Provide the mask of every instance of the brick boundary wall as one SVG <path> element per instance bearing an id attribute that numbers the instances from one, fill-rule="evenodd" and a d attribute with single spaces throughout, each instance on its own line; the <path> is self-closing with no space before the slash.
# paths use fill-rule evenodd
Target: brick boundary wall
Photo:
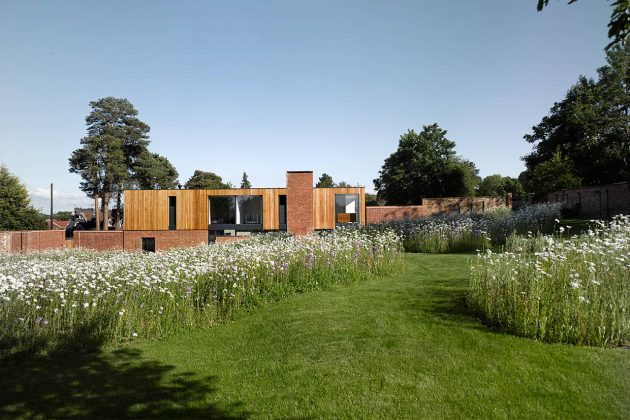
<path id="1" fill-rule="evenodd" d="M 202 243 L 208 244 L 208 230 L 173 230 L 171 231 L 124 231 L 124 249 L 128 251 L 140 251 L 142 248 L 142 238 L 155 238 L 155 247 L 156 251 L 162 251 L 177 248 L 197 246 Z"/>
<path id="2" fill-rule="evenodd" d="M 366 207 L 366 223 L 370 224 L 385 221 L 413 219 L 428 217 L 437 215 L 448 214 L 468 213 L 472 211 L 477 212 L 483 212 L 491 209 L 500 208 L 511 208 L 512 202 L 511 193 L 504 197 L 488 197 L 484 196 L 476 197 L 456 197 L 434 198 L 425 198 L 422 205 L 396 206 L 370 206 Z"/>
<path id="3" fill-rule="evenodd" d="M 33 231 L 14 231 L 0 232 L 0 252 L 4 253 L 33 252 L 46 250 L 61 249 L 65 249 L 65 236 L 64 231 L 56 230 L 37 230 Z"/>
<path id="4" fill-rule="evenodd" d="M 0 232 L 0 253 L 7 253 L 32 252 L 53 249 L 82 248 L 103 251 L 121 250 L 136 251 L 141 250 L 142 238 L 155 238 L 156 251 L 195 246 L 208 243 L 208 230 L 145 231 L 75 231 L 73 240 L 66 240 L 64 231 L 58 230 L 48 231 L 10 231 Z M 247 239 L 248 237 L 229 237 L 225 241 L 230 240 Z M 221 238 L 218 242 L 224 242 Z"/>
<path id="5" fill-rule="evenodd" d="M 313 171 L 289 171 L 287 174 L 287 232 L 298 235 L 302 235 L 310 233 L 314 231 L 313 190 Z"/>
<path id="6" fill-rule="evenodd" d="M 4 232 L 0 232 L 0 252 L 5 253 L 14 253 L 21 252 L 22 248 L 22 232 L 10 231 L 6 231 Z"/>
<path id="7" fill-rule="evenodd" d="M 600 219 L 609 218 L 615 215 L 622 214 L 630 215 L 630 183 L 626 182 L 610 184 L 600 186 L 579 188 L 567 190 L 561 190 L 548 194 L 547 199 L 548 202 L 564 202 L 568 209 L 572 210 L 579 217 L 595 218 Z"/>
<path id="8" fill-rule="evenodd" d="M 74 239 L 73 244 L 73 248 L 84 248 L 102 251 L 122 250 L 124 242 L 124 231 L 75 231 L 73 235 Z"/>

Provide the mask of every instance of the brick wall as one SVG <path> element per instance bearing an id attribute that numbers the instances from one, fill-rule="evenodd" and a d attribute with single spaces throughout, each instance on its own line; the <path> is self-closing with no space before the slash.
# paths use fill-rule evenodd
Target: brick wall
<path id="1" fill-rule="evenodd" d="M 65 231 L 61 230 L 49 230 L 47 231 L 39 231 L 39 250 L 60 249 L 65 249 Z"/>
<path id="2" fill-rule="evenodd" d="M 306 171 L 304 172 L 287 172 L 287 232 L 300 235 L 308 234 L 314 230 L 313 199 L 313 175 L 312 171 Z"/>
<path id="3" fill-rule="evenodd" d="M 601 219 L 608 218 L 618 214 L 630 214 L 630 183 L 625 182 L 623 183 L 610 184 L 594 187 L 587 187 L 568 190 L 561 190 L 549 194 L 547 198 L 548 202 L 564 202 L 568 209 L 572 210 L 576 216 L 580 217 Z"/>
<path id="4" fill-rule="evenodd" d="M 444 214 L 450 214 L 465 213 L 473 211 L 478 212 L 486 211 L 494 208 L 511 207 L 512 201 L 510 193 L 505 197 L 457 197 L 435 198 L 426 198 L 422 200 L 423 205 L 409 206 L 370 206 L 366 207 L 366 223 L 378 223 L 382 221 L 412 219 Z"/>
<path id="5" fill-rule="evenodd" d="M 20 231 L 0 232 L 0 252 L 10 253 L 21 252 L 31 252 L 55 249 L 63 249 L 65 244 L 65 237 L 63 231 L 55 230 L 42 230 L 40 231 Z"/>
<path id="6" fill-rule="evenodd" d="M 0 252 L 7 253 L 14 253 L 22 251 L 22 236 L 21 232 L 6 231 L 4 232 L 0 232 Z"/>
<path id="7" fill-rule="evenodd" d="M 189 247 L 196 246 L 202 243 L 208 244 L 208 230 L 173 230 L 171 231 L 124 231 L 124 249 L 131 251 L 140 251 L 142 248 L 142 238 L 155 238 L 155 245 L 156 251 L 161 251 L 176 248 Z"/>
<path id="8" fill-rule="evenodd" d="M 123 231 L 75 231 L 73 237 L 73 248 L 85 248 L 102 251 L 115 250 L 123 250 L 124 235 Z"/>

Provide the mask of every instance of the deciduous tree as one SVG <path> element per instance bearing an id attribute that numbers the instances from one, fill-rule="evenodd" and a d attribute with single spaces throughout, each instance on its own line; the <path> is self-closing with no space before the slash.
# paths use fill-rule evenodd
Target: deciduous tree
<path id="1" fill-rule="evenodd" d="M 477 174 L 473 164 L 456 156 L 455 143 L 446 138 L 446 130 L 441 129 L 437 124 L 424 126 L 420 134 L 411 129 L 400 137 L 398 149 L 387 158 L 377 178 L 374 182 L 379 198 L 393 205 L 418 204 L 423 197 L 439 197 L 469 195 L 473 195 Z"/>
<path id="2" fill-rule="evenodd" d="M 533 151 L 524 157 L 527 170 L 523 176 L 532 192 L 543 193 L 542 186 L 534 184 L 542 178 L 533 175 L 539 165 L 554 159 L 558 162 L 557 153 L 569 162 L 575 179 L 579 179 L 583 185 L 597 185 L 622 181 L 630 179 L 630 43 L 623 48 L 616 48 L 608 52 L 607 65 L 598 69 L 598 80 L 580 77 L 577 83 L 571 87 L 562 101 L 554 104 L 548 116 L 544 117 L 540 123 L 532 128 L 532 133 L 524 136 L 525 140 L 534 145 Z"/>
<path id="3" fill-rule="evenodd" d="M 10 173 L 6 166 L 0 166 L 0 230 L 23 230 L 46 229 L 46 223 L 37 210 L 32 207 L 26 187 L 20 181 L 18 177 Z"/>
<path id="4" fill-rule="evenodd" d="M 608 37 L 613 40 L 607 45 L 606 50 L 622 45 L 627 42 L 630 34 L 630 0 L 614 0 L 611 5 L 613 9 L 608 27 Z M 548 6 L 549 0 L 538 0 L 537 7 L 538 11 L 542 11 L 544 7 Z M 568 0 L 568 4 L 574 3 L 578 0 Z"/>
<path id="5" fill-rule="evenodd" d="M 477 191 L 477 195 L 484 196 L 503 196 L 509 193 L 512 193 L 513 199 L 518 200 L 525 198 L 525 192 L 521 182 L 517 179 L 511 177 L 503 176 L 499 174 L 486 176 L 480 183 Z"/>
<path id="6" fill-rule="evenodd" d="M 189 180 L 185 183 L 185 188 L 190 189 L 226 189 L 232 187 L 230 183 L 224 183 L 220 176 L 212 172 L 207 172 L 199 170 L 195 170 L 195 171 Z"/>

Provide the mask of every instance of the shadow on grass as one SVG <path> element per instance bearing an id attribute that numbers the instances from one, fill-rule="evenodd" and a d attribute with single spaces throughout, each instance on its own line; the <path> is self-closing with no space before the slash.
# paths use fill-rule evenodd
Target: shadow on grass
<path id="1" fill-rule="evenodd" d="M 458 278 L 445 279 L 426 281 L 423 288 L 411 298 L 409 307 L 424 314 L 430 322 L 437 323 L 450 327 L 479 330 L 491 333 L 504 333 L 488 325 L 469 307 L 466 294 L 465 279 Z"/>
<path id="2" fill-rule="evenodd" d="M 206 402 L 208 397 L 216 391 L 214 377 L 196 378 L 192 372 L 174 372 L 174 367 L 157 361 L 144 359 L 138 349 L 121 349 L 108 353 L 70 354 L 30 359 L 3 358 L 0 362 L 0 418 L 131 418 L 246 418 L 248 413 L 243 413 L 240 402 L 233 404 L 227 409 L 232 413 L 242 413 L 237 415 L 231 414 Z"/>

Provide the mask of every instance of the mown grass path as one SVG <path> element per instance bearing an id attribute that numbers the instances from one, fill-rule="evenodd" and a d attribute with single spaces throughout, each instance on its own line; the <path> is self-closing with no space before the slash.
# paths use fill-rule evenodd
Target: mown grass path
<path id="1" fill-rule="evenodd" d="M 342 417 L 417 418 L 421 417 L 630 418 L 630 351 L 545 344 L 491 331 L 466 310 L 464 297 L 469 255 L 407 255 L 407 269 L 403 274 L 293 297 L 258 309 L 227 324 L 206 331 L 156 342 L 146 342 L 114 351 L 8 364 L 0 368 L 0 416 L 87 417 L 263 417 L 267 418 Z"/>

